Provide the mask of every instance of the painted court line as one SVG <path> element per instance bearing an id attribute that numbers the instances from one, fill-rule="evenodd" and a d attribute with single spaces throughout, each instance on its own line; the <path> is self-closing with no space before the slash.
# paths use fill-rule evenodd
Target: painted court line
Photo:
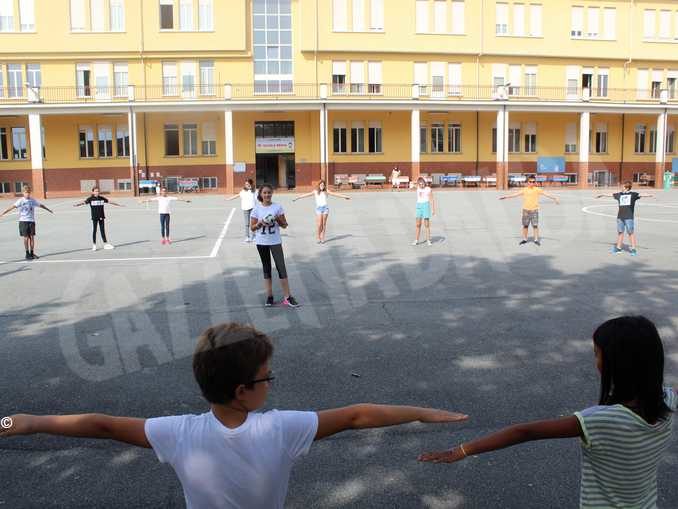
<path id="1" fill-rule="evenodd" d="M 581 210 L 585 213 L 598 216 L 616 219 L 616 215 L 597 212 L 589 209 L 612 207 L 617 208 L 618 204 L 604 204 L 602 205 L 594 205 L 583 207 Z M 637 217 L 635 219 L 644 222 L 671 223 L 674 224 L 678 224 L 678 220 Z M 673 208 L 677 208 L 677 205 L 650 204 L 643 204 L 643 207 L 653 206 L 654 207 Z"/>
<path id="2" fill-rule="evenodd" d="M 6 264 L 11 263 L 29 265 L 27 264 L 64 263 L 80 263 L 113 262 L 146 261 L 160 261 L 183 260 L 202 260 L 211 259 L 216 257 L 227 232 L 236 209 L 234 207 L 231 211 L 213 248 L 209 255 L 181 256 L 142 257 L 122 258 L 103 258 L 81 259 L 47 260 L 46 259 L 32 260 L 22 260 L 11 262 L 0 261 L 0 264 Z"/>
<path id="3" fill-rule="evenodd" d="M 233 216 L 236 209 L 234 207 L 230 213 L 228 218 L 225 223 L 223 228 L 211 252 L 209 257 L 214 258 L 216 257 L 225 236 Z"/>

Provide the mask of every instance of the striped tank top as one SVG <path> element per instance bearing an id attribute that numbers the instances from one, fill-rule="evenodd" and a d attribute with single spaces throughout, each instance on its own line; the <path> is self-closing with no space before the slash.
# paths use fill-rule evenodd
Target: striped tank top
<path id="1" fill-rule="evenodd" d="M 666 418 L 651 425 L 631 410 L 620 404 L 605 406 L 596 406 L 574 413 L 581 425 L 584 435 L 581 445 L 582 449 L 580 508 L 629 508 L 644 509 L 657 507 L 657 467 L 669 446 L 672 429 L 673 414 L 669 413 Z M 678 398 L 672 388 L 664 387 L 664 398 L 667 406 L 675 412 Z"/>

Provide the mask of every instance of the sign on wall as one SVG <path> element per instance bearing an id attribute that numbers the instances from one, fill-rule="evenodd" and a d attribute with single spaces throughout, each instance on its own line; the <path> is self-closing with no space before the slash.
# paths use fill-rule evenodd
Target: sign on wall
<path id="1" fill-rule="evenodd" d="M 537 172 L 542 173 L 548 173 L 565 172 L 565 157 L 539 157 L 537 161 Z"/>
<path id="2" fill-rule="evenodd" d="M 235 162 L 233 166 L 233 169 L 234 173 L 245 173 L 246 171 L 246 163 L 244 162 Z"/>
<path id="3" fill-rule="evenodd" d="M 295 146 L 294 137 L 283 137 L 279 138 L 263 137 L 256 137 L 256 153 L 263 154 L 270 153 L 268 154 L 277 153 L 291 153 L 295 151 Z"/>

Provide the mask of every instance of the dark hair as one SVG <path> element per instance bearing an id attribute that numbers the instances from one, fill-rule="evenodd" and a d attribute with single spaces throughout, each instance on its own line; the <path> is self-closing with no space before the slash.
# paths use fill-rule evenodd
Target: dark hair
<path id="1" fill-rule="evenodd" d="M 533 181 L 531 182 L 536 182 L 536 177 L 532 176 L 529 176 L 527 180 L 528 182 Z"/>
<path id="2" fill-rule="evenodd" d="M 92 187 L 92 192 L 96 191 L 94 190 L 99 190 L 101 189 L 97 186 L 93 186 L 95 187 Z"/>
<path id="3" fill-rule="evenodd" d="M 652 425 L 664 417 L 671 411 L 664 402 L 663 385 L 664 353 L 661 339 L 655 325 L 648 319 L 642 316 L 622 316 L 605 322 L 596 329 L 593 336 L 594 343 L 601 352 L 602 360 L 600 397 L 599 404 L 604 405 L 620 404 L 635 401 L 631 409 Z"/>
<path id="4" fill-rule="evenodd" d="M 208 402 L 216 404 L 223 404 L 227 403 L 235 398 L 235 391 L 240 384 L 252 388 L 251 381 L 255 380 L 257 372 L 263 364 L 269 360 L 273 352 L 273 345 L 267 336 L 251 326 L 231 322 L 210 327 L 200 336 L 193 356 L 193 369 L 194 375 L 203 395 Z"/>
<path id="5" fill-rule="evenodd" d="M 623 183 L 623 187 L 626 187 L 631 188 L 632 186 L 632 182 L 630 181 L 626 181 Z"/>
<path id="6" fill-rule="evenodd" d="M 265 183 L 261 185 L 258 192 L 257 193 L 257 200 L 263 203 L 263 199 L 261 195 L 261 193 L 265 187 L 271 190 L 272 193 L 273 191 L 273 186 L 269 184 Z"/>
<path id="7" fill-rule="evenodd" d="M 319 180 L 316 186 L 316 190 L 318 193 L 321 192 L 320 185 L 321 183 L 324 184 L 324 190 L 326 193 L 327 189 L 327 185 L 325 181 L 326 180 L 320 179 L 322 180 Z"/>
<path id="8" fill-rule="evenodd" d="M 243 190 L 244 188 L 244 184 L 250 183 L 249 184 L 251 189 L 255 189 L 255 187 L 254 183 L 252 179 L 247 179 L 243 185 Z"/>

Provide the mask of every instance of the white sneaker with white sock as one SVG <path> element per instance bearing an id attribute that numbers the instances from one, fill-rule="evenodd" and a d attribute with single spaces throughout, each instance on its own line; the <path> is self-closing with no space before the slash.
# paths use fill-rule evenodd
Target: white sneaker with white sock
<path id="1" fill-rule="evenodd" d="M 94 244 L 92 246 L 92 251 L 97 251 L 97 246 L 98 245 Z"/>
<path id="2" fill-rule="evenodd" d="M 418 241 L 416 240 L 415 239 L 412 243 L 413 247 L 414 246 L 418 245 Z"/>
<path id="3" fill-rule="evenodd" d="M 115 247 L 115 246 L 109 243 L 105 243 L 104 245 L 104 249 L 109 250 L 114 249 Z"/>

